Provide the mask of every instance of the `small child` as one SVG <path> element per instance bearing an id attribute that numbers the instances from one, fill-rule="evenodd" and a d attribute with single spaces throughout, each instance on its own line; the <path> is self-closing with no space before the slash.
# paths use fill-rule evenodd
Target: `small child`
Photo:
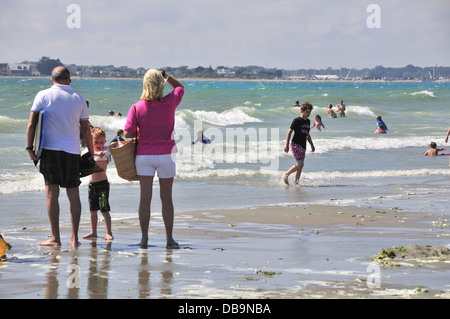
<path id="1" fill-rule="evenodd" d="M 296 161 L 296 164 L 283 174 L 283 180 L 285 184 L 289 185 L 288 177 L 292 173 L 296 172 L 295 179 L 295 183 L 298 184 L 302 171 L 304 165 L 304 161 L 306 153 L 306 141 L 308 141 L 311 146 L 311 151 L 314 152 L 315 148 L 311 138 L 309 134 L 310 128 L 310 122 L 309 117 L 311 113 L 313 106 L 308 102 L 304 102 L 301 107 L 301 115 L 293 120 L 287 134 L 286 143 L 284 150 L 287 153 L 289 150 L 289 146 L 294 157 Z M 290 144 L 289 143 L 291 136 L 294 131 L 294 135 Z"/>
<path id="2" fill-rule="evenodd" d="M 124 134 L 124 130 L 122 129 L 118 129 L 116 133 L 116 137 L 110 142 L 110 144 L 116 142 L 125 141 L 124 137 L 123 139 Z"/>
<path id="3" fill-rule="evenodd" d="M 388 129 L 385 123 L 382 121 L 381 116 L 377 116 L 376 121 L 377 119 L 377 130 L 373 133 L 378 134 L 386 134 Z"/>
<path id="4" fill-rule="evenodd" d="M 105 146 L 106 140 L 106 134 L 104 130 L 98 127 L 94 127 L 91 131 L 93 139 L 94 153 L 94 158 L 98 166 L 104 170 L 101 172 L 90 174 L 88 191 L 90 211 L 91 227 L 91 233 L 82 237 L 85 238 L 97 237 L 97 211 L 100 210 L 105 220 L 106 228 L 106 235 L 105 240 L 109 241 L 113 240 L 113 237 L 111 229 L 111 221 L 109 199 L 109 191 L 110 185 L 107 179 L 106 170 L 107 166 L 111 159 L 111 154 L 108 146 Z"/>
<path id="5" fill-rule="evenodd" d="M 321 119 L 321 116 L 316 114 L 315 119 L 313 126 L 311 128 L 317 127 L 315 128 L 320 131 L 322 126 L 325 131 L 325 127 Z"/>
<path id="6" fill-rule="evenodd" d="M 437 149 L 437 144 L 435 142 L 431 142 L 430 145 L 430 149 L 425 152 L 424 155 L 425 156 L 430 156 L 443 155 L 439 153 L 439 152 L 443 150 L 447 150 L 444 148 Z"/>

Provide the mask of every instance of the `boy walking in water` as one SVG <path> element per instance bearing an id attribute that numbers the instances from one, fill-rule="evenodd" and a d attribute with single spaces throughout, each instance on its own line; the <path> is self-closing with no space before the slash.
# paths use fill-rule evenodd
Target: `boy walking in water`
<path id="1" fill-rule="evenodd" d="M 298 184 L 304 163 L 305 156 L 306 150 L 306 141 L 308 141 L 311 146 L 311 151 L 314 152 L 315 148 L 311 138 L 309 134 L 310 128 L 310 122 L 309 117 L 313 108 L 313 106 L 308 102 L 304 102 L 301 107 L 301 115 L 293 120 L 289 130 L 287 134 L 286 143 L 284 150 L 287 154 L 289 150 L 289 142 L 294 131 L 294 135 L 290 144 L 291 151 L 296 161 L 296 164 L 283 174 L 283 180 L 288 186 L 289 184 L 288 178 L 291 173 L 296 172 L 295 177 L 295 183 Z"/>
<path id="2" fill-rule="evenodd" d="M 104 218 L 106 226 L 106 235 L 105 240 L 109 241 L 113 240 L 113 237 L 111 229 L 111 218 L 109 213 L 110 209 L 109 200 L 109 183 L 107 179 L 106 170 L 107 166 L 111 159 L 111 154 L 108 146 L 105 146 L 106 138 L 106 134 L 104 130 L 98 127 L 94 127 L 91 132 L 93 141 L 94 153 L 94 158 L 98 166 L 104 170 L 90 175 L 90 180 L 88 188 L 90 212 L 91 224 L 91 233 L 82 237 L 87 238 L 97 237 L 97 211 L 100 210 Z"/>

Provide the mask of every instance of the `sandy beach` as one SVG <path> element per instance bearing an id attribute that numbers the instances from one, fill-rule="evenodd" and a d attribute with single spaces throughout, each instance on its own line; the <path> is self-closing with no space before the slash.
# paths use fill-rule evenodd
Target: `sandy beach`
<path id="1" fill-rule="evenodd" d="M 46 298 L 75 299 L 100 298 L 129 299 L 143 298 L 162 299 L 279 299 L 309 298 L 314 299 L 398 298 L 439 299 L 450 297 L 450 256 L 446 247 L 438 257 L 429 253 L 437 247 L 448 245 L 450 234 L 449 221 L 440 216 L 422 212 L 408 212 L 395 208 L 387 210 L 346 206 L 271 206 L 229 210 L 200 211 L 177 213 L 174 234 L 181 249 L 166 249 L 163 223 L 160 215 L 152 217 L 150 233 L 150 248 L 139 249 L 140 230 L 137 218 L 113 219 L 114 242 L 108 243 L 101 237 L 94 240 L 82 240 L 82 245 L 74 249 L 68 245 L 70 232 L 69 226 L 62 227 L 62 246 L 57 248 L 40 247 L 36 243 L 48 235 L 48 228 L 25 228 L 2 235 L 13 247 L 6 251 L 7 259 L 0 264 L 0 298 L 42 299 Z M 394 247 L 404 247 L 405 255 L 393 257 L 388 263 L 376 263 L 372 260 L 380 251 Z M 81 223 L 80 236 L 89 231 L 89 223 Z M 417 248 L 415 256 L 406 252 L 413 246 Z M 100 226 L 99 233 L 103 237 L 104 229 Z"/>

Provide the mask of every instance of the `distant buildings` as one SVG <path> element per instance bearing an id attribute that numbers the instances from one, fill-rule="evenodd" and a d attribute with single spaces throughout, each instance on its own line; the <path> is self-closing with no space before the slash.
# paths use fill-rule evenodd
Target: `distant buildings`
<path id="1" fill-rule="evenodd" d="M 218 75 L 221 75 L 225 77 L 234 77 L 236 73 L 236 72 L 229 70 L 231 69 L 225 68 L 217 68 L 216 72 L 217 72 Z"/>
<path id="2" fill-rule="evenodd" d="M 333 81 L 346 80 L 353 81 L 368 80 L 387 81 L 396 80 L 421 81 L 450 80 L 450 67 L 418 67 L 411 65 L 399 68 L 378 66 L 374 68 L 352 69 L 347 68 L 333 69 L 329 67 L 325 69 L 304 69 L 288 70 L 264 67 L 253 65 L 242 67 L 238 66 L 232 67 L 218 66 L 214 68 L 210 67 L 201 67 L 191 68 L 187 66 L 173 67 L 168 66 L 164 68 L 166 72 L 180 78 L 194 78 L 203 79 L 207 78 L 218 79 L 222 78 L 229 79 L 261 79 L 317 81 Z M 106 78 L 143 78 L 147 68 L 140 67 L 136 69 L 125 66 L 116 67 L 113 65 L 97 66 L 88 66 L 69 64 L 67 66 L 72 74 L 81 77 Z M 52 68 L 49 63 L 61 65 L 59 58 L 55 60 L 43 56 L 39 62 L 7 63 L 0 63 L 0 76 L 48 76 Z"/>
<path id="3" fill-rule="evenodd" d="M 31 64 L 21 63 L 1 63 L 0 66 L 0 75 L 15 76 L 40 76 L 40 73 L 35 66 Z"/>

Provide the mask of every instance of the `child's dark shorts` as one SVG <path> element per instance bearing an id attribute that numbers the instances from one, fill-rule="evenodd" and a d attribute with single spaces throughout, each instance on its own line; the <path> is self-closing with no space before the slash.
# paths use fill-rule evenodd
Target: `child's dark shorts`
<path id="1" fill-rule="evenodd" d="M 79 170 L 80 156 L 77 154 L 73 154 L 62 151 L 48 150 L 44 148 L 40 160 L 40 172 L 43 174 L 46 185 L 58 185 L 62 187 L 69 188 L 78 187 L 81 183 L 79 175 Z"/>
<path id="2" fill-rule="evenodd" d="M 110 185 L 107 179 L 99 182 L 90 182 L 88 186 L 88 191 L 89 203 L 90 211 L 96 211 L 100 210 L 102 212 L 109 212 L 110 210 L 109 199 L 109 195 Z"/>

